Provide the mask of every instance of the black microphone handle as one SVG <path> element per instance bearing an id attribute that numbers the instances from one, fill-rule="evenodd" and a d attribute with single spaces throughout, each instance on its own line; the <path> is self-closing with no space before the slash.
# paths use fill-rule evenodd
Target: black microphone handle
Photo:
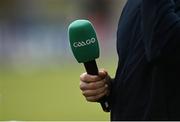
<path id="1" fill-rule="evenodd" d="M 86 70 L 88 74 L 93 75 L 98 75 L 99 72 L 98 69 L 97 65 L 95 60 L 87 62 L 84 63 L 84 65 Z M 100 102 L 100 103 L 102 107 L 105 112 L 110 112 L 109 102 L 108 104 L 106 96 L 102 97 L 98 102 Z"/>

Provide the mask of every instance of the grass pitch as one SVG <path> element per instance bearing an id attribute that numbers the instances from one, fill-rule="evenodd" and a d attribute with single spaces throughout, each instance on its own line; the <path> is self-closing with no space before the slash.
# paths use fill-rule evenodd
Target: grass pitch
<path id="1" fill-rule="evenodd" d="M 84 72 L 84 68 L 82 65 L 75 62 L 71 63 L 67 62 L 66 63 L 58 65 L 49 66 L 37 68 L 32 68 L 31 66 L 24 68 L 23 65 L 20 69 L 12 68 L 7 68 L 5 67 L 0 69 L 0 120 L 35 120 L 48 121 L 57 120 L 66 121 L 66 120 L 70 121 L 74 120 L 79 121 L 84 121 L 82 120 L 91 121 L 95 120 L 98 121 L 103 121 L 110 120 L 109 114 L 102 111 L 100 104 L 96 103 L 92 103 L 86 102 L 79 89 L 79 75 Z M 110 74 L 114 75 L 115 69 L 115 63 L 111 61 L 111 63 L 104 64 L 108 70 Z M 100 63 L 103 63 L 99 61 L 98 67 L 104 67 Z"/>

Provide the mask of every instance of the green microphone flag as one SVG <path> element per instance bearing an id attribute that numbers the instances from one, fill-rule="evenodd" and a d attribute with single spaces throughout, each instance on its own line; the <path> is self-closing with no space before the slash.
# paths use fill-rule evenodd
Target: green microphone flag
<path id="1" fill-rule="evenodd" d="M 92 24 L 87 20 L 77 20 L 73 22 L 72 22 L 69 27 L 68 32 L 69 30 L 69 37 L 71 48 L 76 59 L 79 63 L 82 63 L 91 61 L 99 57 L 99 45 L 97 39 L 96 33 Z"/>

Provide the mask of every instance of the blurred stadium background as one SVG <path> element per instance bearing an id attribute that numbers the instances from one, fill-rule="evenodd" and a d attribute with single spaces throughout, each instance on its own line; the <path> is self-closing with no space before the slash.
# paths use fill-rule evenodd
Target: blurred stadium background
<path id="1" fill-rule="evenodd" d="M 109 114 L 103 112 L 99 104 L 93 103 L 87 103 L 81 94 L 79 87 L 79 75 L 84 71 L 84 67 L 76 62 L 70 50 L 68 42 L 67 29 L 69 24 L 76 19 L 88 19 L 93 23 L 96 28 L 101 47 L 101 56 L 97 61 L 100 68 L 104 68 L 108 70 L 110 75 L 113 77 L 115 72 L 117 63 L 116 46 L 116 31 L 119 17 L 125 1 L 121 0 L 0 0 L 0 120 L 74 120 L 78 121 L 83 120 L 109 120 Z"/>

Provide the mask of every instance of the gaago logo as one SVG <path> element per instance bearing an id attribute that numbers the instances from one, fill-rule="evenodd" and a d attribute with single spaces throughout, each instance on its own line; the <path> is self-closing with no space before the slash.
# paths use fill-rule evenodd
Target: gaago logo
<path id="1" fill-rule="evenodd" d="M 76 42 L 72 45 L 76 48 L 77 48 L 86 46 L 92 44 L 96 42 L 96 39 L 94 38 L 92 38 L 85 41 L 77 42 Z"/>

